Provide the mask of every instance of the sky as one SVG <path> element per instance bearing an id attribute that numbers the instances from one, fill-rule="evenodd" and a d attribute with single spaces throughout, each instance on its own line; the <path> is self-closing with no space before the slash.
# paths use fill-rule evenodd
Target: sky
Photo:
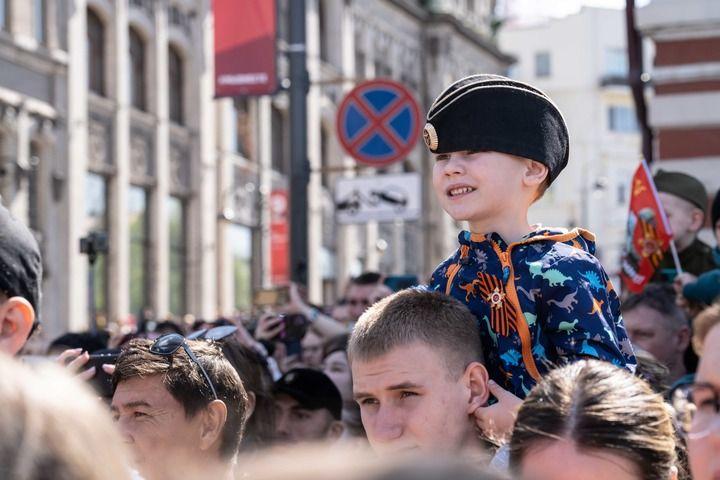
<path id="1" fill-rule="evenodd" d="M 562 17 L 576 13 L 584 6 L 611 8 L 615 8 L 620 9 L 625 7 L 625 0 L 502 0 L 498 3 L 502 4 L 501 8 L 505 9 L 508 17 L 513 19 L 522 23 L 549 17 Z M 650 0 L 635 0 L 636 7 L 641 7 L 649 3 Z"/>

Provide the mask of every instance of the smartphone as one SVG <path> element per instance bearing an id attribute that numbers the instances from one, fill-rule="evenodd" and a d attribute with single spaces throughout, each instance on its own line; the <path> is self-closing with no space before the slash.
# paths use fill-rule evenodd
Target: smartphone
<path id="1" fill-rule="evenodd" d="M 275 288 L 258 290 L 255 294 L 254 299 L 254 304 L 257 306 L 278 306 L 287 304 L 290 300 L 289 287 L 279 287 Z"/>
<path id="2" fill-rule="evenodd" d="M 286 314 L 278 316 L 283 319 L 284 326 L 284 330 L 279 336 L 280 340 L 287 344 L 298 342 L 305 336 L 309 323 L 308 318 L 301 314 Z"/>
<path id="3" fill-rule="evenodd" d="M 117 361 L 120 352 L 119 351 L 110 351 L 103 353 L 91 354 L 88 361 L 84 367 L 85 369 L 95 367 L 95 374 L 89 381 L 92 386 L 102 398 L 110 399 L 113 395 L 112 386 L 112 377 L 105 372 L 102 367 L 103 364 L 110 364 L 114 365 Z"/>

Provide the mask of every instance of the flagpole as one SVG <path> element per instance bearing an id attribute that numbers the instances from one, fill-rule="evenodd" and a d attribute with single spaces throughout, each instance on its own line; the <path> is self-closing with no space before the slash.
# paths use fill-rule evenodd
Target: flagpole
<path id="1" fill-rule="evenodd" d="M 677 273 L 677 275 L 679 275 L 683 274 L 683 271 L 680 262 L 679 257 L 675 243 L 673 238 L 671 238 L 670 241 L 670 246 L 671 252 Z"/>

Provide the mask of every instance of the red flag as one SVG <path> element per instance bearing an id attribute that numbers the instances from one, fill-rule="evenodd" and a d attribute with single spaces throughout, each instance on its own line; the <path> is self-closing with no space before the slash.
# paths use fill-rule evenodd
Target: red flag
<path id="1" fill-rule="evenodd" d="M 628 225 L 628 237 L 620 275 L 624 283 L 631 292 L 636 293 L 640 292 L 653 275 L 670 245 L 672 238 L 672 233 L 657 193 L 653 180 L 646 162 L 642 160 L 633 177 L 632 183 Z"/>

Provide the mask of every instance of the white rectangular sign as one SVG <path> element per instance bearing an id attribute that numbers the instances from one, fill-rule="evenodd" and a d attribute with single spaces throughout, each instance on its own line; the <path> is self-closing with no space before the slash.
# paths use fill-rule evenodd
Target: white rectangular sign
<path id="1" fill-rule="evenodd" d="M 349 178 L 339 178 L 336 184 L 334 197 L 337 222 L 342 224 L 357 223 L 364 223 L 370 221 L 389 222 L 399 220 L 415 220 L 420 217 L 422 201 L 421 176 L 417 173 L 405 173 Z"/>

